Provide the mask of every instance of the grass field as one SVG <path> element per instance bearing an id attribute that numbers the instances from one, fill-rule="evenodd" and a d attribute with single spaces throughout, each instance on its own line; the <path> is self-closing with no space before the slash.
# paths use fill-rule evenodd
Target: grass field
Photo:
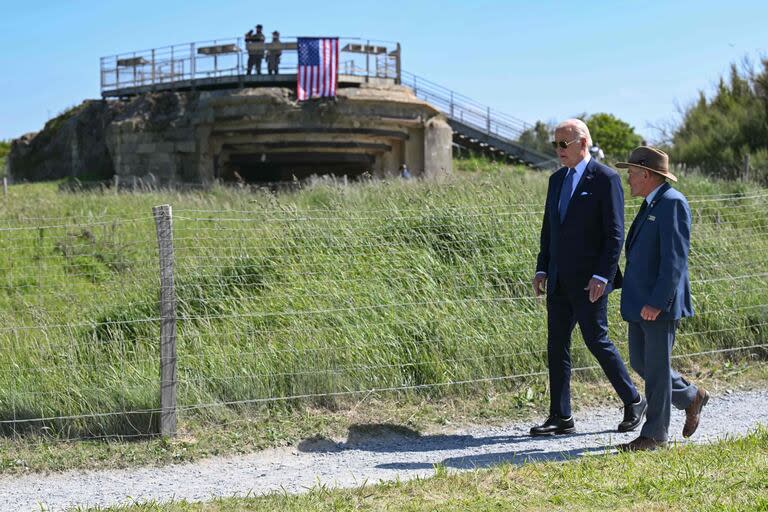
<path id="1" fill-rule="evenodd" d="M 434 478 L 343 490 L 316 488 L 306 494 L 294 496 L 277 493 L 266 497 L 221 499 L 201 504 L 182 503 L 137 505 L 98 510 L 117 512 L 240 512 L 261 510 L 300 511 L 445 511 L 538 511 L 561 510 L 596 511 L 765 511 L 768 507 L 768 431 L 761 429 L 742 439 L 731 439 L 711 445 L 678 447 L 650 453 L 590 456 L 567 462 L 535 463 L 521 466 L 505 465 L 496 468 L 457 474 L 436 466 Z"/>
<path id="2" fill-rule="evenodd" d="M 546 369 L 544 304 L 531 298 L 529 282 L 534 269 L 547 175 L 473 159 L 456 162 L 461 171 L 439 182 L 370 182 L 345 186 L 325 182 L 288 195 L 220 188 L 205 192 L 125 194 L 59 192 L 55 184 L 15 185 L 0 208 L 0 310 L 6 319 L 0 331 L 0 424 L 6 433 L 0 468 L 13 471 L 15 453 L 33 442 L 87 437 L 124 439 L 154 431 L 158 401 L 158 263 L 152 206 L 165 203 L 173 205 L 178 311 L 178 396 L 181 437 L 200 438 L 213 431 L 227 438 L 220 445 L 208 446 L 204 452 L 235 451 L 285 442 L 295 435 L 290 424 L 297 414 L 319 429 L 329 415 L 371 396 L 386 402 L 389 395 L 406 402 L 471 399 L 508 392 L 511 406 L 523 410 L 546 399 L 541 376 Z M 682 323 L 676 353 L 680 355 L 766 344 L 768 313 L 766 278 L 768 271 L 768 190 L 685 175 L 678 187 L 690 197 L 694 217 L 691 269 L 697 317 Z M 764 347 L 678 359 L 682 369 L 717 367 L 766 357 Z M 96 460 L 123 461 L 136 447 L 110 443 L 74 447 Z M 625 336 L 614 293 L 611 299 L 611 334 L 625 354 Z M 595 363 L 576 338 L 573 366 L 588 367 Z M 153 440 L 147 451 L 175 452 L 176 447 Z M 627 198 L 628 224 L 640 201 Z M 579 373 L 586 383 L 601 376 L 591 369 Z"/>

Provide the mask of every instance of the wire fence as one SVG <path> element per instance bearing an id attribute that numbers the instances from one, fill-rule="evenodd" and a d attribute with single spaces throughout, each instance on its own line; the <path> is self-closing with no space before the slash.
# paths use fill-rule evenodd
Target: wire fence
<path id="1" fill-rule="evenodd" d="M 175 432 L 187 420 L 238 423 L 249 408 L 286 404 L 324 404 L 349 397 L 379 393 L 473 394 L 490 385 L 511 390 L 546 375 L 546 311 L 543 301 L 533 298 L 530 281 L 538 246 L 541 207 L 495 205 L 358 211 L 334 209 L 182 210 L 158 209 L 139 218 L 7 218 L 0 227 L 0 303 L 7 319 L 0 328 L 0 429 L 6 434 L 49 433 L 63 439 L 129 437 Z M 691 196 L 693 223 L 690 267 L 696 315 L 681 324 L 674 356 L 683 366 L 699 364 L 703 358 L 766 358 L 768 354 L 768 192 L 742 195 Z M 618 313 L 618 293 L 609 300 L 610 335 L 626 356 L 626 328 Z M 598 367 L 576 333 L 572 351 L 574 370 L 589 373 Z M 628 225 L 637 210 L 634 205 L 626 211 Z"/>

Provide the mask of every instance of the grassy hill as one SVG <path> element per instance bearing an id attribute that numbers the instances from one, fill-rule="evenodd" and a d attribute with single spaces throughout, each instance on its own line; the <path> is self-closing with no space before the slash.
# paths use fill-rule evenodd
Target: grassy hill
<path id="1" fill-rule="evenodd" d="M 140 194 L 63 193 L 52 184 L 15 185 L 0 210 L 0 310 L 5 320 L 0 332 L 0 423 L 5 432 L 44 432 L 61 437 L 133 436 L 152 431 L 158 405 L 159 331 L 157 249 L 151 206 L 166 203 L 173 205 L 178 311 L 178 399 L 181 431 L 236 430 L 269 414 L 272 419 L 292 409 L 321 416 L 372 394 L 384 400 L 408 398 L 472 398 L 502 391 L 518 395 L 520 408 L 545 399 L 546 336 L 544 303 L 531 298 L 530 281 L 535 263 L 547 175 L 476 160 L 457 161 L 460 172 L 440 182 L 373 182 L 342 186 L 328 181 L 288 195 L 220 188 L 207 192 L 160 192 Z M 767 356 L 764 348 L 729 351 L 767 343 L 768 191 L 740 183 L 717 182 L 695 176 L 683 176 L 679 188 L 690 198 L 694 216 L 691 270 L 697 316 L 682 324 L 675 353 L 696 355 L 675 361 L 683 370 L 719 365 L 734 358 Z M 603 380 L 577 334 L 572 355 L 580 379 Z M 618 294 L 610 297 L 611 334 L 626 355 L 625 327 L 618 315 Z M 640 202 L 627 196 L 627 227 Z"/>

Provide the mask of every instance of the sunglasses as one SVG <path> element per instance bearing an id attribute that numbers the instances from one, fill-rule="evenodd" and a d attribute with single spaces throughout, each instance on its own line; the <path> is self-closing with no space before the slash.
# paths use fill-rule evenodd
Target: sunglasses
<path id="1" fill-rule="evenodd" d="M 557 149 L 558 147 L 562 149 L 567 149 L 569 145 L 570 145 L 580 140 L 580 138 L 577 138 L 569 142 L 563 141 L 565 140 L 555 141 L 551 141 L 553 148 Z"/>

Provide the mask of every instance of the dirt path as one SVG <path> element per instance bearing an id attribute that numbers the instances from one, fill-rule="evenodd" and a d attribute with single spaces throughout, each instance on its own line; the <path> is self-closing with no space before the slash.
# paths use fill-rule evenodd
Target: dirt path
<path id="1" fill-rule="evenodd" d="M 213 498 L 261 494 L 279 490 L 299 493 L 319 484 L 347 487 L 399 478 L 403 480 L 434 475 L 433 465 L 441 463 L 451 470 L 465 470 L 507 462 L 558 460 L 604 452 L 615 444 L 631 440 L 637 433 L 618 434 L 615 430 L 622 414 L 618 408 L 582 410 L 576 416 L 577 434 L 548 439 L 530 438 L 527 434 L 530 424 L 512 424 L 503 427 L 475 428 L 446 435 L 414 436 L 388 428 L 352 435 L 345 442 L 323 441 L 304 442 L 297 447 L 268 450 L 248 455 L 208 459 L 200 462 L 156 468 L 141 468 L 92 472 L 75 471 L 46 475 L 42 474 L 0 477 L 0 511 L 62 510 L 74 506 L 105 506 L 153 500 L 164 501 L 178 500 L 203 501 Z M 690 442 L 703 443 L 726 437 L 747 434 L 768 417 L 768 389 L 713 396 L 704 412 L 700 429 Z M 680 441 L 684 413 L 673 410 L 671 433 Z"/>

